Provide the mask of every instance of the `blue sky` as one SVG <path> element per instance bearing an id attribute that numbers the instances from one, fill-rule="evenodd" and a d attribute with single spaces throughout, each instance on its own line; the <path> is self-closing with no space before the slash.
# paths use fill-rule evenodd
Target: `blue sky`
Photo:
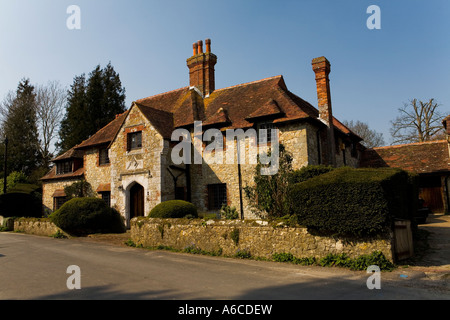
<path id="1" fill-rule="evenodd" d="M 33 83 L 43 84 L 50 80 L 57 80 L 69 88 L 75 76 L 92 71 L 99 64 L 104 67 L 110 61 L 120 76 L 127 95 L 127 106 L 137 99 L 187 86 L 189 81 L 186 61 L 192 54 L 192 43 L 208 38 L 212 39 L 212 51 L 219 57 L 216 69 L 216 89 L 282 74 L 289 89 L 317 107 L 317 99 L 314 75 L 310 64 L 314 57 L 325 56 L 333 64 L 330 76 L 334 115 L 341 120 L 360 120 L 369 124 L 371 128 L 383 133 L 387 144 L 391 141 L 389 131 L 390 123 L 398 114 L 397 109 L 409 100 L 415 98 L 423 100 L 434 98 L 441 104 L 441 111 L 450 114 L 450 0 L 390 0 L 386 1 L 346 0 L 339 1 L 311 0 L 284 0 L 276 1 L 254 0 L 227 1 L 181 0 L 156 1 L 142 0 L 0 0 L 0 100 L 11 90 L 15 90 L 20 80 L 26 76 Z M 67 9 L 71 5 L 78 5 L 81 10 L 81 30 L 70 30 L 66 27 Z M 365 23 L 370 16 L 366 11 L 370 5 L 378 5 L 381 10 L 381 30 L 369 30 Z"/>

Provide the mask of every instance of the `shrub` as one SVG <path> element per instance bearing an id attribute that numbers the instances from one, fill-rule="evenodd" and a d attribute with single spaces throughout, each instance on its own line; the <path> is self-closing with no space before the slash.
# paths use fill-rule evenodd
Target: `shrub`
<path id="1" fill-rule="evenodd" d="M 294 212 L 298 217 L 298 222 L 312 231 L 327 232 L 347 236 L 353 236 L 372 235 L 382 233 L 391 225 L 394 218 L 405 218 L 411 215 L 411 192 L 413 188 L 410 178 L 406 172 L 398 169 L 360 169 L 340 168 L 295 185 L 292 189 L 294 202 Z"/>
<path id="2" fill-rule="evenodd" d="M 191 203 L 181 200 L 171 200 L 169 201 L 163 202 L 154 207 L 151 211 L 149 217 L 154 218 L 183 218 L 187 216 L 192 217 L 198 217 L 197 207 Z"/>
<path id="3" fill-rule="evenodd" d="M 76 182 L 64 188 L 65 193 L 68 199 L 87 197 L 95 197 L 95 193 L 93 192 L 92 187 L 87 181 L 83 180 Z"/>
<path id="4" fill-rule="evenodd" d="M 40 199 L 33 194 L 19 193 L 9 193 L 0 195 L 0 215 L 4 217 L 35 217 L 37 218 L 42 217 L 42 205 Z"/>
<path id="5" fill-rule="evenodd" d="M 298 183 L 303 182 L 315 177 L 329 172 L 333 170 L 334 170 L 334 168 L 330 166 L 320 165 L 310 165 L 294 171 L 291 174 L 291 179 L 290 183 Z"/>
<path id="6" fill-rule="evenodd" d="M 108 206 L 104 200 L 96 198 L 75 198 L 65 203 L 61 208 L 50 215 L 51 220 L 60 228 L 70 234 L 75 235 L 83 235 L 93 233 L 121 233 L 125 232 L 125 228 L 122 216 L 120 215 L 118 211 Z"/>
<path id="7" fill-rule="evenodd" d="M 235 207 L 231 207 L 226 205 L 223 205 L 220 212 L 222 217 L 228 220 L 234 220 L 239 218 L 239 214 Z"/>

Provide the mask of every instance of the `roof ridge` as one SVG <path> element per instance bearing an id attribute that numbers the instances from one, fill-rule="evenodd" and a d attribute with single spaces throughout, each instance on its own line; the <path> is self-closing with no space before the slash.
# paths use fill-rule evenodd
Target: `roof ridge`
<path id="1" fill-rule="evenodd" d="M 179 91 L 185 90 L 191 88 L 188 86 L 187 86 L 180 88 L 176 89 L 161 93 L 154 95 L 139 99 L 133 102 L 135 103 L 139 103 L 139 101 L 142 101 L 151 98 L 153 98 L 169 94 Z"/>
<path id="2" fill-rule="evenodd" d="M 416 142 L 414 143 L 402 144 L 387 146 L 372 148 L 374 150 L 386 149 L 393 148 L 398 148 L 410 146 L 421 145 L 425 144 L 442 143 L 447 143 L 447 141 L 445 140 L 431 140 L 433 141 Z"/>
<path id="3" fill-rule="evenodd" d="M 258 80 L 245 83 L 235 85 L 219 89 L 217 89 L 212 93 L 219 91 L 227 90 L 230 89 L 234 88 L 239 87 L 250 85 L 262 82 L 272 80 L 278 78 L 282 79 L 282 75 L 276 75 L 278 76 L 274 76 Z"/>

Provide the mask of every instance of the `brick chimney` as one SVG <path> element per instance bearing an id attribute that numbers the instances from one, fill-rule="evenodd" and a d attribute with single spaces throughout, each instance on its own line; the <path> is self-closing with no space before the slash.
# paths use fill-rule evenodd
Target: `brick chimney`
<path id="1" fill-rule="evenodd" d="M 206 39 L 205 41 L 206 49 L 204 53 L 203 48 L 203 41 L 199 41 L 193 44 L 193 56 L 187 59 L 187 65 L 189 69 L 190 83 L 190 87 L 195 87 L 205 96 L 211 94 L 215 89 L 215 71 L 214 67 L 217 62 L 217 56 L 211 53 L 211 39 Z"/>
<path id="2" fill-rule="evenodd" d="M 318 100 L 319 118 L 327 127 L 327 151 L 329 164 L 334 166 L 336 165 L 335 146 L 334 132 L 332 108 L 329 75 L 331 68 L 330 62 L 324 57 L 314 58 L 312 62 L 313 71 L 315 72 L 316 78 Z"/>

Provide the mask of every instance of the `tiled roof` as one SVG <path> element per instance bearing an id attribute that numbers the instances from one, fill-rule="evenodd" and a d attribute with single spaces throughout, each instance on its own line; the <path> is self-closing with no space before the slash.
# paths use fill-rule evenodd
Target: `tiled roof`
<path id="1" fill-rule="evenodd" d="M 63 154 L 57 157 L 52 160 L 54 162 L 66 160 L 71 159 L 78 158 L 82 159 L 84 154 L 82 151 L 76 150 L 76 147 L 74 147 Z"/>
<path id="2" fill-rule="evenodd" d="M 107 125 L 101 129 L 96 133 L 86 140 L 82 142 L 82 143 L 75 147 L 75 149 L 79 150 L 106 144 L 109 144 L 115 136 L 118 131 L 122 125 L 129 111 L 127 111 L 120 115 L 119 115 L 112 121 Z"/>
<path id="3" fill-rule="evenodd" d="M 309 103 L 288 90 L 281 75 L 269 78 L 216 90 L 206 97 L 202 97 L 200 93 L 194 88 L 186 87 L 160 94 L 137 100 L 134 103 L 164 138 L 170 138 L 174 129 L 193 125 L 195 121 L 202 121 L 205 126 L 216 126 L 225 129 L 248 128 L 253 126 L 255 121 L 267 117 L 272 118 L 275 124 L 295 120 L 318 119 L 319 111 Z M 118 117 L 74 149 L 79 150 L 111 143 L 122 125 L 129 111 L 128 111 Z M 352 135 L 358 139 L 351 131 L 336 119 L 334 119 L 334 124 L 337 129 L 345 134 Z"/>
<path id="4" fill-rule="evenodd" d="M 417 173 L 425 173 L 446 172 L 450 171 L 448 142 L 444 140 L 409 144 L 368 149 L 364 151 L 361 161 L 361 167 L 391 167 L 398 168 Z"/>
<path id="5" fill-rule="evenodd" d="M 84 175 L 84 168 L 81 168 L 76 171 L 72 173 L 63 174 L 59 175 L 56 174 L 56 166 L 54 166 L 50 171 L 48 174 L 41 178 L 42 181 L 51 180 L 56 180 L 60 179 L 64 180 L 75 179 L 81 179 Z"/>

